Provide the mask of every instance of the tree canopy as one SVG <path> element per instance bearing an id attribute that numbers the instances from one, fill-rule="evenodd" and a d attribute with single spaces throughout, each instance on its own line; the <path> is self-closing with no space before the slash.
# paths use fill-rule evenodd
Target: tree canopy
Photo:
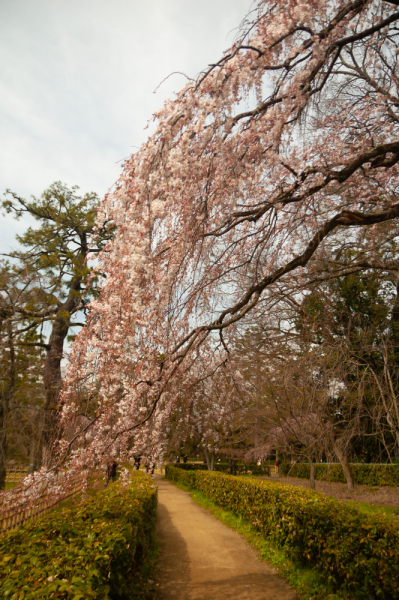
<path id="1" fill-rule="evenodd" d="M 261 0 L 244 21 L 233 47 L 186 86 L 156 114 L 156 130 L 140 150 L 127 159 L 116 188 L 105 197 L 98 214 L 98 227 L 111 218 L 118 230 L 98 258 L 98 267 L 105 275 L 100 296 L 91 302 L 87 325 L 75 341 L 62 397 L 65 423 L 79 412 L 75 400 L 83 384 L 97 400 L 97 413 L 83 433 L 91 430 L 91 444 L 77 450 L 64 440 L 59 447 L 59 462 L 72 452 L 71 470 L 103 459 L 117 450 L 122 454 L 144 444 L 162 448 L 167 424 L 178 392 L 196 365 L 206 366 L 209 378 L 227 362 L 234 333 L 261 313 L 266 320 L 275 319 L 287 297 L 296 302 L 323 281 L 362 272 L 387 273 L 396 282 L 399 270 L 397 251 L 399 124 L 398 76 L 398 2 L 377 0 L 289 0 L 285 2 Z"/>
<path id="2" fill-rule="evenodd" d="M 3 209 L 18 219 L 25 215 L 32 217 L 39 225 L 30 227 L 22 234 L 17 236 L 18 248 L 7 255 L 8 261 L 1 262 L 0 303 L 0 343 L 10 349 L 3 355 L 7 366 L 4 372 L 5 390 L 0 407 L 2 439 L 0 450 L 4 462 L 6 453 L 5 436 L 7 415 L 17 396 L 16 383 L 25 376 L 16 365 L 14 358 L 29 350 L 41 350 L 41 375 L 45 392 L 45 397 L 36 416 L 35 430 L 36 448 L 29 459 L 32 464 L 40 465 L 43 458 L 43 443 L 48 454 L 56 436 L 59 410 L 59 393 L 62 385 L 61 362 L 64 356 L 64 345 L 71 327 L 79 326 L 83 323 L 72 319 L 78 312 L 85 313 L 90 299 L 96 292 L 96 276 L 87 260 L 103 249 L 113 234 L 112 223 L 96 231 L 96 217 L 99 198 L 94 192 L 79 196 L 77 187 L 70 188 L 59 182 L 55 182 L 38 198 L 24 199 L 9 190 L 2 204 Z"/>

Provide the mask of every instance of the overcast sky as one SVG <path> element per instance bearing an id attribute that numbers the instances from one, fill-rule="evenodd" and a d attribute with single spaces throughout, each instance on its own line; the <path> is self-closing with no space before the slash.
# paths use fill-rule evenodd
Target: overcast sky
<path id="1" fill-rule="evenodd" d="M 220 57 L 223 51 L 231 45 L 238 25 L 253 4 L 252 0 L 0 0 L 0 194 L 9 188 L 23 196 L 38 195 L 54 181 L 59 180 L 69 185 L 79 184 L 82 193 L 95 190 L 101 197 L 117 179 L 120 172 L 120 162 L 146 139 L 148 132 L 145 128 L 153 112 L 160 108 L 164 100 L 182 87 L 186 80 L 180 75 L 173 75 L 153 94 L 159 83 L 174 70 L 193 76 Z M 0 252 L 6 252 L 14 243 L 15 233 L 24 229 L 26 225 L 1 216 L 0 237 Z"/>

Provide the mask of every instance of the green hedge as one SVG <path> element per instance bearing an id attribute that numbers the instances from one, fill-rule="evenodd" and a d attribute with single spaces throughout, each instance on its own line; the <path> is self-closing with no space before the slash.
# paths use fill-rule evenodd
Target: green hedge
<path id="1" fill-rule="evenodd" d="M 83 502 L 64 509 L 55 509 L 36 522 L 26 524 L 0 536 L 0 597 L 9 600 L 61 598 L 74 600 L 140 598 L 140 573 L 147 567 L 155 547 L 155 538 L 157 491 L 151 480 L 142 473 L 133 473 L 131 486 L 122 487 L 117 483 L 112 485 L 106 490 Z"/>
<path id="2" fill-rule="evenodd" d="M 179 465 L 174 465 L 166 464 L 165 467 L 165 477 L 171 481 L 178 482 L 191 487 L 195 488 L 196 484 L 196 474 L 199 472 L 206 472 L 202 470 L 187 469 L 183 468 L 179 468 Z"/>
<path id="3" fill-rule="evenodd" d="M 292 559 L 316 569 L 324 575 L 334 590 L 346 593 L 352 598 L 391 600 L 399 599 L 399 524 L 392 519 L 381 515 L 369 516 L 336 500 L 310 490 L 269 481 L 257 481 L 242 477 L 233 477 L 224 474 L 200 471 L 184 471 L 168 465 L 166 469 L 166 478 L 183 483 L 202 492 L 208 499 L 248 520 L 278 547 L 283 548 Z"/>
<path id="4" fill-rule="evenodd" d="M 259 466 L 255 463 L 237 463 L 236 467 L 237 475 L 263 475 L 268 472 L 261 466 Z M 174 467 L 186 470 L 207 470 L 207 465 L 202 463 L 174 463 L 173 465 Z M 214 471 L 218 472 L 222 472 L 229 473 L 229 465 L 226 463 L 215 463 L 214 467 Z"/>
<path id="5" fill-rule="evenodd" d="M 351 465 L 356 483 L 377 486 L 399 486 L 399 464 L 370 464 L 368 465 L 356 464 Z M 320 481 L 341 482 L 346 482 L 342 468 L 340 464 L 315 464 L 315 471 L 316 479 Z M 283 463 L 280 467 L 281 474 L 285 476 L 289 474 L 290 476 L 295 477 L 309 479 L 310 471 L 308 464 L 295 464 Z"/>

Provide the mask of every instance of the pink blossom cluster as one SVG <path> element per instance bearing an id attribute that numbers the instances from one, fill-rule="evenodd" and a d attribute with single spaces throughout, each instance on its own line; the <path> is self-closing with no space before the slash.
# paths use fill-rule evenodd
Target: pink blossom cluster
<path id="1" fill-rule="evenodd" d="M 221 59 L 188 84 L 155 115 L 156 131 L 125 163 L 116 188 L 105 197 L 98 215 L 98 226 L 111 219 L 118 231 L 99 257 L 98 272 L 105 275 L 100 297 L 92 301 L 87 323 L 73 345 L 62 397 L 62 425 L 72 424 L 81 411 L 77 397 L 89 398 L 94 408 L 84 427 L 78 427 L 75 441 L 64 439 L 58 444 L 56 460 L 72 473 L 104 465 L 111 455 L 127 460 L 138 454 L 162 460 L 167 447 L 171 421 L 184 397 L 195 408 L 184 412 L 184 431 L 197 431 L 202 441 L 217 451 L 230 431 L 228 394 L 211 401 L 223 362 L 229 361 L 228 334 L 267 298 L 277 299 L 281 285 L 307 281 L 321 257 L 332 256 L 336 247 L 348 238 L 355 249 L 361 245 L 367 228 L 374 240 L 382 239 L 398 214 L 399 109 L 396 29 L 399 17 L 395 3 L 372 0 L 276 0 L 262 0 L 244 21 L 235 44 Z M 362 250 L 365 264 L 374 261 L 369 242 Z M 44 470 L 36 479 L 48 476 Z"/>

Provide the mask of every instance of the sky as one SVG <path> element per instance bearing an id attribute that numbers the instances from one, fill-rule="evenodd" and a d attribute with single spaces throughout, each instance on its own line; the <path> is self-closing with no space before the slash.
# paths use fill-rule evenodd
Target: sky
<path id="1" fill-rule="evenodd" d="M 184 76 L 177 74 L 171 76 L 154 92 L 158 85 L 171 73 L 177 71 L 193 77 L 210 63 L 215 62 L 232 43 L 239 24 L 253 5 L 251 0 L 0 0 L 0 194 L 9 189 L 24 197 L 39 196 L 53 181 L 61 181 L 70 186 L 78 185 L 83 193 L 95 191 L 101 198 L 118 178 L 123 160 L 145 141 L 149 134 L 147 127 L 153 113 L 186 82 Z M 7 252 L 16 245 L 15 234 L 24 231 L 28 223 L 0 215 L 0 252 Z"/>

